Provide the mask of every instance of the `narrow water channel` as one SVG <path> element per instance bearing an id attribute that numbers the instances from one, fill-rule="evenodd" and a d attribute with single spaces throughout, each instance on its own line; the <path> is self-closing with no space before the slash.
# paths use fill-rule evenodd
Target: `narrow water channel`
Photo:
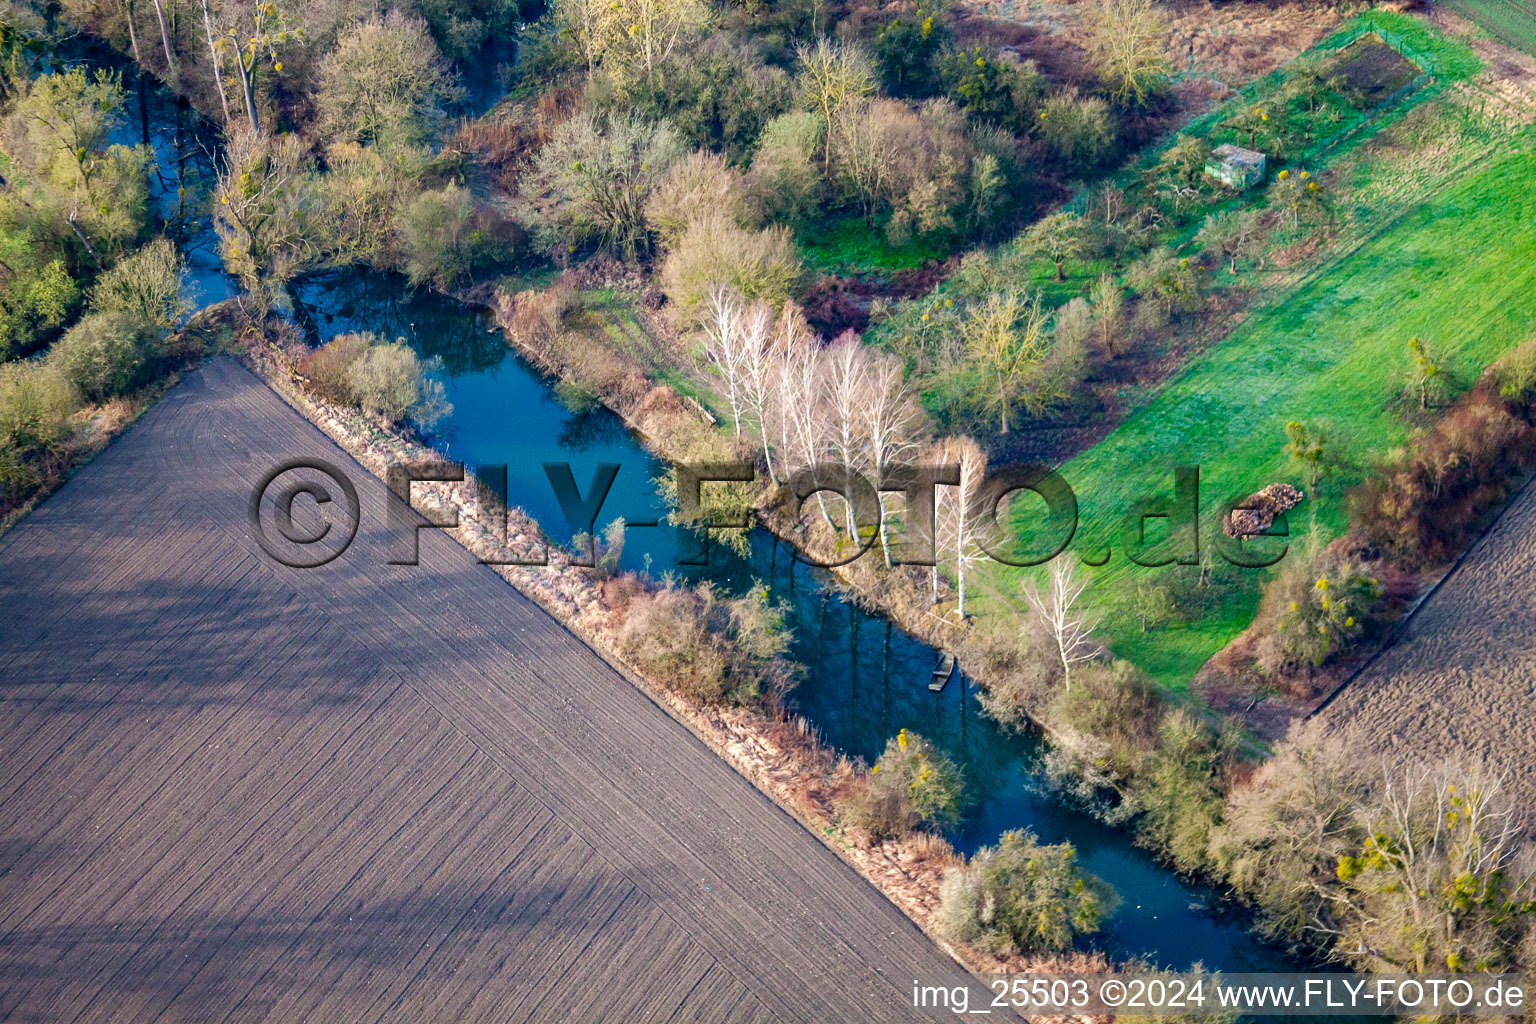
<path id="1" fill-rule="evenodd" d="M 972 685 L 961 672 L 940 695 L 926 689 L 937 651 L 845 600 L 812 570 L 798 563 L 764 530 L 753 533 L 750 558 L 736 557 L 714 544 L 710 566 L 700 569 L 679 566 L 673 530 L 650 526 L 627 531 L 624 566 L 711 580 L 735 593 L 761 579 L 790 610 L 795 656 L 806 670 L 792 700 L 832 745 L 871 761 L 901 727 L 924 734 L 962 766 L 977 804 L 952 839 L 967 854 L 1017 827 L 1033 830 L 1044 842 L 1072 842 L 1086 867 L 1116 887 L 1123 902 L 1094 944 L 1114 957 L 1145 957 L 1162 966 L 1183 969 L 1198 961 L 1224 971 L 1290 970 L 1297 966 L 1247 933 L 1242 915 L 1230 911 L 1209 888 L 1186 883 L 1131 843 L 1129 835 L 1061 806 L 1041 785 L 1038 740 L 1002 732 L 981 714 Z M 314 274 L 294 288 L 296 307 L 322 341 L 345 331 L 367 330 L 408 340 L 423 356 L 441 356 L 452 412 L 433 440 L 446 457 L 469 465 L 502 464 L 509 466 L 509 500 L 536 518 L 557 542 L 570 540 L 542 462 L 567 461 L 584 492 L 597 463 L 612 462 L 621 467 L 599 521 L 660 519 L 666 511 L 653 481 L 664 469 L 613 414 L 602 408 L 576 413 L 560 404 L 550 383 L 516 356 L 485 316 L 444 297 L 409 289 L 398 276 L 358 269 Z M 141 119 L 133 118 L 114 141 L 141 142 L 141 125 L 160 162 L 152 183 L 156 210 L 174 229 L 184 198 L 211 180 L 207 142 L 178 127 L 187 115 L 164 97 L 150 93 Z M 189 250 L 189 294 L 202 306 L 236 293 L 218 266 L 215 240 L 206 216 L 182 208 L 180 240 Z"/>
<path id="2" fill-rule="evenodd" d="M 1113 956 L 1145 956 L 1166 967 L 1185 968 L 1196 961 L 1227 971 L 1281 970 L 1292 966 L 1277 952 L 1253 939 L 1239 914 L 1227 912 L 1211 890 L 1184 882 L 1130 842 L 1128 834 L 1063 807 L 1041 786 L 1036 738 L 1003 733 L 982 714 L 969 680 L 959 676 L 939 695 L 926 689 L 938 653 L 885 620 L 859 610 L 762 530 L 753 532 L 751 557 L 743 560 L 712 544 L 711 565 L 704 569 L 678 566 L 676 541 L 670 528 L 648 527 L 627 530 L 624 566 L 711 580 L 735 593 L 760 578 L 790 610 L 795 655 L 806 671 L 793 702 L 830 743 L 871 761 L 901 727 L 925 735 L 961 765 L 979 802 L 952 840 L 968 854 L 1012 828 L 1031 828 L 1046 842 L 1070 841 L 1087 868 L 1112 883 L 1124 900 L 1097 943 Z M 618 463 L 621 468 L 598 521 L 658 519 L 666 510 L 652 482 L 663 468 L 606 408 L 576 413 L 562 406 L 549 383 L 511 351 L 487 318 L 441 296 L 407 290 L 400 278 L 351 269 L 315 275 L 296 288 L 296 297 L 322 341 L 345 331 L 367 330 L 408 340 L 421 354 L 443 359 L 447 392 L 455 411 L 438 428 L 434 444 L 450 458 L 468 465 L 507 464 L 510 501 L 535 517 L 557 543 L 570 536 L 541 463 L 567 461 L 583 491 L 598 463 Z"/>

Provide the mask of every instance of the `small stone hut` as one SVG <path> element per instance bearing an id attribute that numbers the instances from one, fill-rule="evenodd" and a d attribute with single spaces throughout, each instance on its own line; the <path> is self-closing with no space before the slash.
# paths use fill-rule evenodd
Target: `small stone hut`
<path id="1" fill-rule="evenodd" d="M 1205 173 L 1235 189 L 1245 190 L 1264 180 L 1266 167 L 1266 158 L 1263 153 L 1230 144 L 1224 144 L 1215 148 L 1204 166 Z"/>

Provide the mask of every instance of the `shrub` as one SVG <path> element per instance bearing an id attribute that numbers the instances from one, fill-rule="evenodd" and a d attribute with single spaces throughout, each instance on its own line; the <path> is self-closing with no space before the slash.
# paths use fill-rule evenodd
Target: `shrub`
<path id="1" fill-rule="evenodd" d="M 9 505 L 41 483 L 49 475 L 51 462 L 61 453 L 70 435 L 69 418 L 75 408 L 70 386 L 55 368 L 36 362 L 15 362 L 0 366 L 0 497 Z"/>
<path id="2" fill-rule="evenodd" d="M 321 61 L 315 101 L 326 131 L 336 138 L 391 147 L 419 145 L 430 141 L 445 118 L 444 106 L 457 100 L 460 94 L 451 67 L 445 62 L 422 19 L 393 11 L 362 21 L 341 36 L 335 49 Z"/>
<path id="3" fill-rule="evenodd" d="M 523 177 L 521 195 L 528 219 L 548 246 L 594 244 L 630 258 L 649 251 L 651 240 L 644 214 L 646 200 L 674 162 L 683 156 L 681 143 L 671 125 L 615 112 L 602 119 L 585 112 L 562 123 Z"/>
<path id="4" fill-rule="evenodd" d="M 1155 742 L 1164 705 L 1155 686 L 1130 662 L 1117 660 L 1109 662 L 1089 662 L 1078 667 L 1073 688 L 1057 691 L 1050 707 L 1049 720 L 1053 724 L 1107 741 L 1106 755 L 1114 772 L 1124 775 L 1134 770 L 1141 757 Z"/>
<path id="5" fill-rule="evenodd" d="M 734 288 L 749 302 L 763 299 L 776 308 L 793 296 L 803 274 L 796 248 L 786 227 L 772 227 L 756 231 L 741 228 L 725 214 L 716 211 L 693 222 L 667 257 L 661 271 L 661 287 L 686 319 L 696 314 L 711 287 L 723 284 Z"/>
<path id="6" fill-rule="evenodd" d="M 1516 407 L 1529 408 L 1536 397 L 1536 338 L 1518 346 L 1503 357 L 1493 368 L 1493 378 L 1498 388 L 1499 396 Z"/>
<path id="7" fill-rule="evenodd" d="M 1081 868 L 1071 844 L 1042 845 L 1032 833 L 1016 830 L 1004 833 L 995 847 L 983 848 L 965 865 L 948 870 L 941 888 L 940 926 L 950 938 L 1004 956 L 1023 952 L 1058 952 L 1070 949 L 1078 936 L 1094 933 L 1119 900 L 1109 885 Z"/>
<path id="8" fill-rule="evenodd" d="M 24 354 L 42 342 L 67 321 L 79 298 L 79 290 L 66 268 L 62 259 L 53 259 L 33 273 L 21 274 L 6 283 L 0 294 L 0 359 L 7 359 Z"/>
<path id="9" fill-rule="evenodd" d="M 393 424 L 408 418 L 424 429 L 430 429 L 439 419 L 452 412 L 452 406 L 447 402 L 442 384 L 427 375 L 435 364 L 422 362 L 410 346 L 402 338 L 394 343 L 371 344 L 347 369 L 347 387 L 354 401 L 366 412 Z"/>
<path id="10" fill-rule="evenodd" d="M 888 210 L 887 240 L 894 245 L 905 244 L 914 235 L 944 235 L 996 215 L 1007 195 L 1006 185 L 1012 161 L 1005 166 L 1006 149 L 995 147 L 982 153 L 966 130 L 966 118 L 953 103 L 945 99 L 926 101 L 917 111 L 896 100 L 871 100 L 834 121 L 830 143 L 835 181 L 847 200 L 858 203 L 867 218 Z"/>
<path id="11" fill-rule="evenodd" d="M 1261 637 L 1258 646 L 1259 664 L 1266 672 L 1284 676 L 1306 670 L 1347 654 L 1364 634 L 1376 625 L 1383 590 L 1375 574 L 1332 550 L 1319 549 L 1315 538 L 1308 549 L 1288 559 L 1269 587 L 1256 625 Z"/>
<path id="12" fill-rule="evenodd" d="M 349 372 L 353 364 L 379 339 L 370 333 L 348 333 L 335 336 L 328 342 L 304 356 L 297 366 L 299 374 L 305 378 L 307 387 L 319 397 L 335 403 L 347 404 L 353 401 L 349 380 Z"/>
<path id="13" fill-rule="evenodd" d="M 939 88 L 938 58 L 948 41 L 949 35 L 947 28 L 931 11 L 919 9 L 906 16 L 897 16 L 877 31 L 874 53 L 875 66 L 886 89 L 891 95 L 929 96 Z"/>
<path id="14" fill-rule="evenodd" d="M 693 220 L 717 212 L 738 225 L 746 225 L 751 220 L 746 203 L 742 177 L 720 157 L 698 150 L 675 164 L 658 184 L 645 204 L 645 216 L 650 227 L 665 248 L 675 245 Z"/>
<path id="15" fill-rule="evenodd" d="M 344 141 L 332 144 L 326 151 L 326 171 L 316 184 L 316 201 L 311 204 L 305 235 L 324 251 L 328 262 L 339 264 L 361 263 L 383 268 L 398 265 L 396 222 L 401 205 L 421 189 L 420 180 L 433 156 L 429 149 L 393 148 L 388 155 L 377 147 Z"/>
<path id="16" fill-rule="evenodd" d="M 1336 882 L 1335 865 L 1358 844 L 1354 816 L 1368 789 L 1368 781 L 1360 769 L 1357 737 L 1347 730 L 1328 733 L 1314 726 L 1295 735 L 1261 766 L 1248 784 L 1235 788 L 1228 798 L 1222 825 L 1213 833 L 1210 845 L 1212 864 L 1240 895 L 1256 904 L 1261 933 L 1288 945 L 1320 941 L 1314 929 L 1319 921 L 1327 918 L 1328 894 Z"/>
<path id="17" fill-rule="evenodd" d="M 609 97 L 598 97 L 598 104 L 609 109 L 621 108 L 652 119 L 669 121 L 688 147 L 718 152 L 735 165 L 747 164 L 767 123 L 789 109 L 793 91 L 789 77 L 781 68 L 766 65 L 754 46 L 733 44 L 726 36 L 716 34 L 701 45 L 669 59 L 654 79 L 627 83 Z"/>
<path id="18" fill-rule="evenodd" d="M 964 785 L 958 768 L 923 737 L 903 729 L 892 738 L 872 769 L 842 801 L 838 812 L 848 823 L 878 839 L 903 837 L 920 827 L 950 827 L 958 823 L 964 804 Z"/>
<path id="19" fill-rule="evenodd" d="M 154 330 L 162 337 L 177 326 L 191 311 L 191 304 L 182 295 L 185 261 L 171 240 L 161 238 L 150 243 L 119 262 L 100 276 L 90 293 L 89 306 L 93 313 L 125 317 Z"/>
<path id="20" fill-rule="evenodd" d="M 1028 132 L 1036 118 L 1036 111 L 1043 90 L 1041 77 L 1032 63 L 1024 63 L 1010 56 L 994 56 L 978 46 L 969 50 L 961 49 L 949 51 L 940 59 L 939 72 L 945 95 L 975 117 L 1022 134 Z"/>
<path id="21" fill-rule="evenodd" d="M 446 288 L 463 281 L 491 255 L 485 231 L 478 225 L 473 196 L 453 182 L 441 190 L 424 192 L 403 208 L 398 215 L 396 224 L 408 277 L 413 285 L 427 283 Z"/>
<path id="22" fill-rule="evenodd" d="M 1137 823 L 1139 840 L 1165 855 L 1179 871 L 1192 872 L 1204 867 L 1211 830 L 1220 820 L 1222 797 L 1218 776 L 1227 754 L 1222 741 L 1231 742 L 1232 736 L 1217 737 L 1207 725 L 1180 708 L 1164 716 L 1160 722 L 1157 743 L 1129 784 L 1129 793 L 1143 811 Z"/>
<path id="23" fill-rule="evenodd" d="M 781 114 L 765 127 L 748 177 L 749 193 L 764 219 L 775 222 L 797 224 L 811 218 L 821 205 L 825 182 L 816 160 L 816 154 L 823 146 L 826 129 L 825 122 L 813 112 Z"/>
<path id="24" fill-rule="evenodd" d="M 739 599 L 724 599 L 707 583 L 691 589 L 668 582 L 653 592 L 635 594 L 616 614 L 620 621 L 617 640 L 620 653 L 644 673 L 660 681 L 687 699 L 703 704 L 776 705 L 793 681 L 793 667 L 784 657 L 791 639 L 782 608 L 769 602 L 765 589 L 757 587 Z"/>
<path id="25" fill-rule="evenodd" d="M 1536 464 L 1536 431 L 1487 388 L 1481 385 L 1462 399 L 1436 425 L 1374 471 L 1351 495 L 1354 524 L 1369 541 L 1409 568 L 1446 558 L 1465 544 L 1488 512 L 1503 503 L 1515 478 Z"/>
<path id="26" fill-rule="evenodd" d="M 93 314 L 84 318 L 66 333 L 49 351 L 49 362 L 89 400 L 97 402 L 130 392 L 138 382 L 155 339 L 142 324 L 112 314 Z"/>
<path id="27" fill-rule="evenodd" d="M 1115 132 L 1107 102 L 1096 97 L 1084 97 L 1074 88 L 1069 87 L 1053 93 L 1044 100 L 1036 125 L 1040 139 L 1062 160 L 1076 171 L 1088 170 L 1099 164 L 1114 150 Z"/>

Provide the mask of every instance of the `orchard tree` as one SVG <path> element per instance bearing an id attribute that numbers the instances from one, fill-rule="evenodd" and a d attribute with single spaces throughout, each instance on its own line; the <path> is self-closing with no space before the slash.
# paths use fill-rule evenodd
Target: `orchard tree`
<path id="1" fill-rule="evenodd" d="M 962 326 L 962 333 L 970 360 L 988 382 L 998 412 L 1001 433 L 1009 431 L 1008 411 L 1017 403 L 1022 403 L 1028 411 L 1036 413 L 1043 409 L 1049 397 L 1046 390 L 1046 357 L 1048 350 L 1049 332 L 1037 298 L 1027 298 L 1015 291 L 992 293 L 985 303 L 974 306 Z"/>
<path id="2" fill-rule="evenodd" d="M 1212 214 L 1206 220 L 1196 240 L 1229 263 L 1229 274 L 1237 275 L 1239 260 L 1256 258 L 1261 252 L 1266 235 L 1262 211 L 1252 208 L 1245 208 Z"/>
<path id="3" fill-rule="evenodd" d="M 1408 389 L 1417 395 L 1420 411 L 1427 410 L 1431 397 L 1441 395 L 1444 383 L 1441 362 L 1426 344 L 1418 336 L 1410 337 L 1407 347 L 1407 354 L 1409 358 L 1409 382 Z"/>
<path id="4" fill-rule="evenodd" d="M 333 137 L 357 142 L 399 146 L 424 145 L 433 139 L 446 116 L 445 107 L 460 98 L 452 70 L 439 51 L 422 19 L 391 10 L 387 15 L 367 18 L 342 35 L 335 48 L 320 64 L 318 89 L 315 98 L 323 125 Z"/>
<path id="5" fill-rule="evenodd" d="M 1023 243 L 1027 250 L 1037 253 L 1053 263 L 1058 283 L 1066 281 L 1065 265 L 1068 260 L 1079 258 L 1088 250 L 1080 217 L 1069 212 L 1063 211 L 1045 217 L 1030 227 L 1025 236 Z"/>
<path id="6" fill-rule="evenodd" d="M 1309 491 L 1315 491 L 1319 479 L 1331 475 L 1334 468 L 1332 452 L 1323 427 L 1292 421 L 1286 425 L 1287 444 L 1286 451 L 1289 458 L 1307 474 Z"/>
<path id="7" fill-rule="evenodd" d="M 1112 360 L 1118 356 L 1117 347 L 1124 325 L 1125 292 L 1110 272 L 1105 272 L 1091 286 L 1089 296 L 1095 331 L 1105 354 Z"/>

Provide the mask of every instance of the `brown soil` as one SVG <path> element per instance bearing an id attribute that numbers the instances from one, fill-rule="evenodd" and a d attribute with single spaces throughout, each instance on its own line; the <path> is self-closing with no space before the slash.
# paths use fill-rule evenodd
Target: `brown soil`
<path id="1" fill-rule="evenodd" d="M 1330 729 L 1355 725 L 1380 754 L 1410 751 L 1426 760 L 1463 757 L 1481 759 L 1493 768 L 1507 770 L 1517 798 L 1528 805 L 1536 796 L 1536 777 L 1528 768 L 1536 759 L 1536 576 L 1529 569 L 1536 552 L 1536 486 L 1527 486 L 1489 531 L 1424 602 L 1399 639 L 1366 668 L 1320 715 Z"/>
<path id="2" fill-rule="evenodd" d="M 1174 0 L 1166 5 L 1171 24 L 1166 49 L 1175 70 L 1217 79 L 1230 89 L 1269 72 L 1313 44 L 1340 21 L 1336 5 L 1307 0 L 1216 4 L 1206 0 Z M 1047 0 L 972 0 L 969 7 L 980 16 L 1017 26 L 1020 34 L 1012 42 L 1022 57 L 1036 60 L 1044 72 L 1071 80 L 1086 79 L 1083 57 L 1090 3 Z"/>

